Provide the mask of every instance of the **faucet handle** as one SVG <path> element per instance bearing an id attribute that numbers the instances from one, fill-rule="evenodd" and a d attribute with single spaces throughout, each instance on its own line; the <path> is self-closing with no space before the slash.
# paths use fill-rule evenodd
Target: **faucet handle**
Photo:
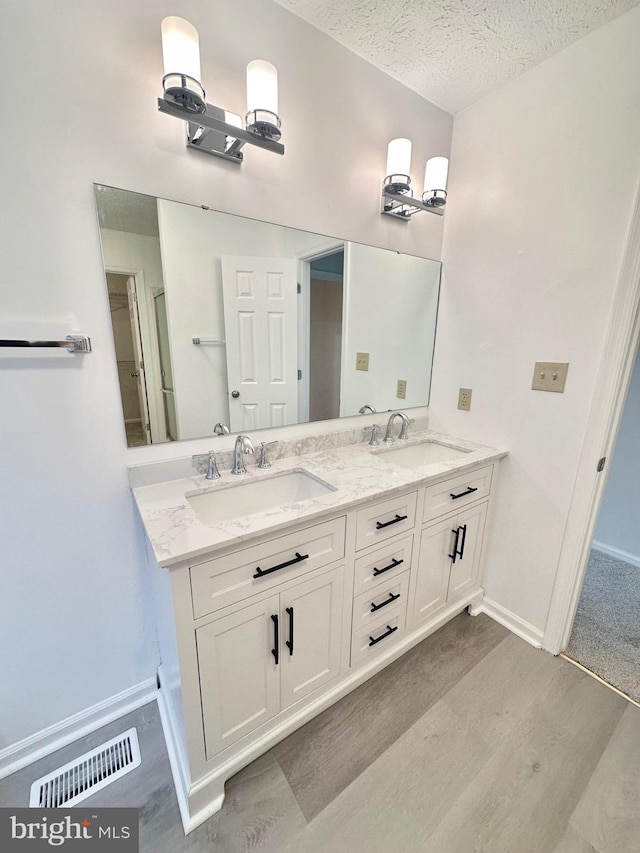
<path id="1" fill-rule="evenodd" d="M 371 446 L 378 446 L 380 443 L 380 425 L 374 424 L 371 428 L 371 434 L 370 439 L 368 443 Z"/>
<path id="2" fill-rule="evenodd" d="M 209 451 L 208 458 L 207 466 L 206 479 L 210 480 L 217 479 L 221 477 L 218 467 L 216 457 L 214 451 Z"/>
<path id="3" fill-rule="evenodd" d="M 259 458 L 258 462 L 257 467 L 263 469 L 271 468 L 271 464 L 267 456 L 267 449 L 273 446 L 279 442 L 275 440 L 270 442 L 261 442 Z"/>

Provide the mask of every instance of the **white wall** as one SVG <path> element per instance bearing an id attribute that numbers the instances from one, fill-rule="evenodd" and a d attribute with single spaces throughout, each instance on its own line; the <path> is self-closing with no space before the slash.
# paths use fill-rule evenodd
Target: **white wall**
<path id="1" fill-rule="evenodd" d="M 348 243 L 345 252 L 345 276 L 346 300 L 343 320 L 344 336 L 340 410 L 343 415 L 355 414 L 365 404 L 371 404 L 381 413 L 390 407 L 402 408 L 424 405 L 428 398 L 433 352 L 433 334 L 438 303 L 440 264 L 407 255 L 400 256 L 367 246 Z M 356 352 L 369 352 L 369 371 L 356 370 Z M 407 382 L 405 399 L 396 398 L 397 382 L 401 378 Z"/>
<path id="2" fill-rule="evenodd" d="M 617 551 L 622 551 L 640 561 L 640 443 L 639 439 L 640 417 L 640 353 L 636 358 L 634 369 L 617 438 L 595 533 L 595 541 Z"/>
<path id="3" fill-rule="evenodd" d="M 501 480 L 488 554 L 487 596 L 540 631 L 544 629 L 579 458 L 640 173 L 640 8 L 635 9 L 515 80 L 456 117 L 443 254 L 443 279 L 430 410 L 430 426 L 510 449 L 510 456 L 501 464 Z M 535 360 L 570 361 L 566 392 L 562 395 L 530 391 Z M 471 412 L 456 411 L 458 387 L 473 388 Z"/>
<path id="4" fill-rule="evenodd" d="M 0 749 L 153 676 L 158 659 L 147 601 L 142 532 L 127 485 L 126 464 L 205 450 L 209 441 L 126 450 L 93 192 L 93 181 L 193 203 L 439 259 L 443 221 L 431 216 L 408 226 L 379 215 L 379 196 L 389 138 L 406 134 L 414 139 L 415 181 L 428 154 L 449 151 L 451 118 L 278 6 L 265 0 L 138 0 L 94 0 L 90 2 L 25 0 L 5 5 L 0 40 L 0 62 L 7 80 L 20 68 L 21 103 L 37 104 L 38 124 L 47 131 L 0 135 L 5 216 L 0 237 L 3 258 L 0 336 L 63 335 L 77 329 L 91 335 L 95 351 L 87 357 L 48 352 L 3 352 L 0 376 L 2 466 L 0 632 L 1 661 Z M 245 65 L 256 56 L 274 61 L 280 72 L 280 100 L 286 156 L 248 149 L 242 168 L 185 149 L 183 124 L 156 111 L 162 73 L 160 21 L 167 14 L 184 15 L 199 28 L 204 82 L 211 97 L 233 111 L 244 113 Z"/>

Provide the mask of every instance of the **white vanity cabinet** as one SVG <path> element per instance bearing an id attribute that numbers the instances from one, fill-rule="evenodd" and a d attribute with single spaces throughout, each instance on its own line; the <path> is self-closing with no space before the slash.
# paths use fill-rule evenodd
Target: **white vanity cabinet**
<path id="1" fill-rule="evenodd" d="M 478 588 L 482 547 L 493 469 L 489 466 L 427 486 L 424 490 L 423 525 L 420 536 L 419 559 L 413 585 L 414 591 L 410 622 L 416 624 L 433 617 L 444 607 Z"/>
<path id="2" fill-rule="evenodd" d="M 344 570 L 340 567 L 293 585 L 289 584 L 280 593 L 266 596 L 249 605 L 226 609 L 218 618 L 195 630 L 207 759 L 211 759 L 271 720 L 274 716 L 328 683 L 340 674 Z"/>
<path id="3" fill-rule="evenodd" d="M 174 562 L 170 569 L 170 586 L 165 587 L 165 629 L 160 628 L 162 655 L 160 705 L 185 827 L 189 831 L 221 807 L 226 779 L 472 604 L 477 611 L 481 598 L 482 549 L 496 463 L 483 463 L 465 472 L 421 480 L 417 474 L 414 486 L 350 504 L 345 510 L 315 517 L 314 523 L 293 523 L 269 537 L 268 531 L 234 547 L 219 548 L 196 559 Z"/>

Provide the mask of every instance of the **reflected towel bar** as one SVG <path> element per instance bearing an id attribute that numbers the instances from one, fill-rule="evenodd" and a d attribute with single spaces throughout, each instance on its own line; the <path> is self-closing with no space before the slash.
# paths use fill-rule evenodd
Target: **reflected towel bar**
<path id="1" fill-rule="evenodd" d="M 35 340 L 37 341 L 14 339 L 0 339 L 0 347 L 23 347 L 64 348 L 71 353 L 90 353 L 92 350 L 90 338 L 86 336 L 76 335 L 68 335 L 65 340 Z"/>
<path id="2" fill-rule="evenodd" d="M 221 339 L 207 338 L 193 337 L 191 342 L 195 345 L 207 344 L 222 345 L 226 344 L 226 341 Z"/>

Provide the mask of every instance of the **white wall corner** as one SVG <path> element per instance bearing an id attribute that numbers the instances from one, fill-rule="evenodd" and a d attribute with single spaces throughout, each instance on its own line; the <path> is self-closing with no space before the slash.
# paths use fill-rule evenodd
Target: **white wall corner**
<path id="1" fill-rule="evenodd" d="M 491 599 L 485 597 L 477 610 L 478 613 L 484 613 L 505 627 L 513 633 L 536 648 L 542 648 L 543 632 L 514 613 Z"/>
<path id="2" fill-rule="evenodd" d="M 157 691 L 155 677 L 144 681 L 84 710 L 5 748 L 0 751 L 0 780 L 21 769 L 116 720 L 156 699 Z"/>

